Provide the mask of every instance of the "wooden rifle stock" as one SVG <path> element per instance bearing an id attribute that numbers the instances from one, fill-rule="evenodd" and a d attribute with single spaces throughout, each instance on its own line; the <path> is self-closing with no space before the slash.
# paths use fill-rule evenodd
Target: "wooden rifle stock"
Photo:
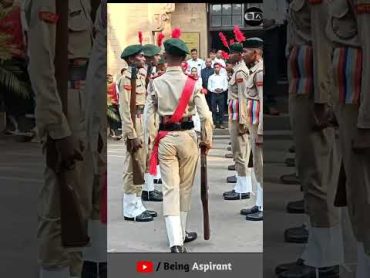
<path id="1" fill-rule="evenodd" d="M 62 245 L 65 247 L 85 247 L 89 242 L 89 238 L 87 228 L 87 222 L 84 220 L 81 209 L 81 201 L 75 189 L 76 185 L 75 170 L 69 170 L 62 168 L 56 147 L 55 141 L 50 138 L 48 138 L 46 145 L 46 160 L 48 167 L 52 169 L 56 174 L 59 187 L 61 214 L 61 229 Z"/>
<path id="2" fill-rule="evenodd" d="M 141 185 L 145 183 L 143 170 L 139 163 L 137 157 L 133 151 L 133 149 L 131 146 L 130 140 L 127 140 L 127 149 L 130 153 L 132 158 L 133 170 L 133 184 L 136 185 Z M 131 118 L 134 128 L 135 130 L 136 128 L 136 119 L 137 115 L 136 106 L 136 85 L 137 73 L 137 69 L 134 65 L 131 68 L 131 88 L 130 109 Z"/>
<path id="3" fill-rule="evenodd" d="M 209 221 L 208 200 L 208 187 L 207 166 L 207 149 L 205 146 L 201 146 L 201 198 L 203 210 L 203 223 L 204 239 L 209 241 L 210 237 L 210 225 Z"/>

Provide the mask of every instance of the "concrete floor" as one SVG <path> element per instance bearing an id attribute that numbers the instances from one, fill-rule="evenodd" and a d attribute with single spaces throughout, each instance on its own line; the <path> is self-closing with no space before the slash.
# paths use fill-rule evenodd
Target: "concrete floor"
<path id="1" fill-rule="evenodd" d="M 197 232 L 199 237 L 196 241 L 187 244 L 189 252 L 261 252 L 263 244 L 262 239 L 263 222 L 248 222 L 239 214 L 241 209 L 251 204 L 252 200 L 228 201 L 223 200 L 222 193 L 232 189 L 232 185 L 226 183 L 226 177 L 236 173 L 227 170 L 227 166 L 233 163 L 232 159 L 224 158 L 228 144 L 228 136 L 221 135 L 215 137 L 214 148 L 209 152 L 208 161 L 209 203 L 211 234 L 211 239 L 207 241 L 203 240 L 202 221 L 202 210 L 200 198 L 200 174 L 198 169 L 194 183 L 192 199 L 192 208 L 189 214 L 188 230 Z M 145 202 L 146 208 L 158 211 L 158 216 L 154 221 L 147 223 L 136 223 L 124 221 L 122 215 L 122 185 L 121 181 L 124 149 L 122 142 L 110 141 L 108 148 L 108 183 L 109 187 L 108 198 L 109 209 L 108 228 L 108 252 L 168 252 L 169 250 L 162 211 L 162 202 Z"/>

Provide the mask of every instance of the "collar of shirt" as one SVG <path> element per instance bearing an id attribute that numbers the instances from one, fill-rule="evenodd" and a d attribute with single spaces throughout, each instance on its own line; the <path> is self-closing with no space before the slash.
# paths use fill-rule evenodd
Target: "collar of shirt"
<path id="1" fill-rule="evenodd" d="M 258 61 L 254 66 L 250 68 L 250 72 L 252 73 L 263 67 L 263 59 L 262 59 Z"/>
<path id="2" fill-rule="evenodd" d="M 181 66 L 168 66 L 166 70 L 166 72 L 176 71 L 180 71 L 183 72 Z"/>

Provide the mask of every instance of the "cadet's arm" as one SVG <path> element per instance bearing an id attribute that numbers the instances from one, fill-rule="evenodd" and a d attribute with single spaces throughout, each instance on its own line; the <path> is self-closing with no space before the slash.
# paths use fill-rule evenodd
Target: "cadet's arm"
<path id="1" fill-rule="evenodd" d="M 255 76 L 255 82 L 258 93 L 260 104 L 259 118 L 259 122 L 257 132 L 258 135 L 263 135 L 263 71 L 259 71 Z"/>
<path id="2" fill-rule="evenodd" d="M 205 144 L 211 148 L 212 145 L 213 127 L 212 113 L 210 111 L 205 98 L 204 94 L 201 93 L 201 88 L 196 88 L 195 92 L 194 93 L 194 101 L 201 123 L 201 141 Z"/>
<path id="3" fill-rule="evenodd" d="M 236 80 L 238 88 L 238 92 L 239 106 L 240 113 L 239 114 L 239 124 L 246 126 L 248 124 L 247 123 L 246 103 L 244 95 L 246 88 L 246 82 L 248 77 L 246 73 L 242 71 L 238 71 L 236 74 Z"/>
<path id="4" fill-rule="evenodd" d="M 71 135 L 71 131 L 66 117 L 63 112 L 62 103 L 58 92 L 56 79 L 54 75 L 55 69 L 54 63 L 55 55 L 56 20 L 52 20 L 57 18 L 55 3 L 51 1 L 53 4 L 47 5 L 48 8 L 41 8 L 38 1 L 33 1 L 31 10 L 31 14 L 29 28 L 29 38 L 28 45 L 30 54 L 29 67 L 29 71 L 30 77 L 35 94 L 37 103 L 35 113 L 39 129 L 46 130 L 47 134 L 53 139 L 61 139 Z M 45 17 L 49 15 L 49 20 Z"/>
<path id="5" fill-rule="evenodd" d="M 127 137 L 128 139 L 132 139 L 137 138 L 136 130 L 134 128 L 133 123 L 131 118 L 130 109 L 131 88 L 131 84 L 130 79 L 124 76 L 123 76 L 120 81 L 119 86 L 119 93 L 120 91 L 119 100 L 120 107 L 119 109 L 122 122 L 122 130 L 123 136 Z"/>

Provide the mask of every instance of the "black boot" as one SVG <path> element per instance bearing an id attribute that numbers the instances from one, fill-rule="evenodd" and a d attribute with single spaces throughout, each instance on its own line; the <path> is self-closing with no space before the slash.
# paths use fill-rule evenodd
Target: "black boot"
<path id="1" fill-rule="evenodd" d="M 237 179 L 235 175 L 233 176 L 231 176 L 227 177 L 227 183 L 237 183 Z"/>
<path id="2" fill-rule="evenodd" d="M 304 200 L 298 200 L 300 201 L 296 201 L 290 202 L 288 203 L 286 209 L 288 213 L 297 214 L 303 214 L 305 212 L 304 205 Z"/>
<path id="3" fill-rule="evenodd" d="M 156 190 L 151 191 L 147 191 L 143 190 L 142 193 L 142 200 L 147 201 L 159 202 L 163 201 L 163 196 L 162 192 L 160 192 Z"/>
<path id="4" fill-rule="evenodd" d="M 81 274 L 81 278 L 98 278 L 98 264 L 95 262 L 88 261 L 84 261 L 83 264 L 82 272 Z"/>
<path id="5" fill-rule="evenodd" d="M 197 233 L 195 232 L 185 232 L 185 236 L 184 243 L 187 243 L 193 241 L 197 238 Z"/>
<path id="6" fill-rule="evenodd" d="M 302 225 L 302 226 L 290 228 L 285 230 L 284 235 L 285 242 L 296 243 L 307 243 L 308 237 L 308 230 L 307 230 L 305 225 Z"/>
<path id="7" fill-rule="evenodd" d="M 170 249 L 171 253 L 187 253 L 187 251 L 185 247 L 184 246 L 180 246 L 176 245 L 174 247 L 173 245 Z"/>

